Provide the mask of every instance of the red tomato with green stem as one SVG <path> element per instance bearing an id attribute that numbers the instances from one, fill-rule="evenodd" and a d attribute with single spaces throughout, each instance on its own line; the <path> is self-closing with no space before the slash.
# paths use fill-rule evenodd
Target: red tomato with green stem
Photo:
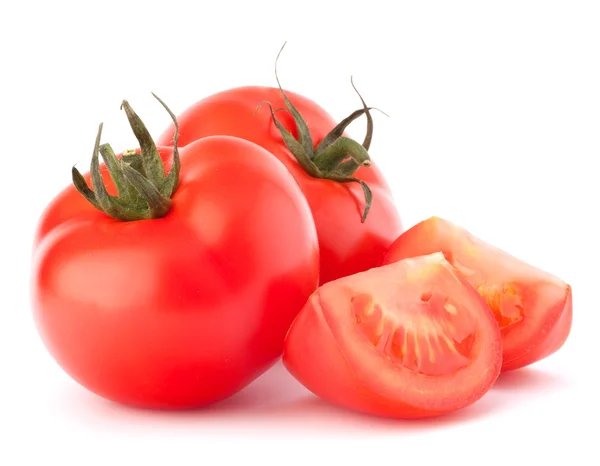
<path id="1" fill-rule="evenodd" d="M 369 154 L 373 125 L 370 110 L 360 98 L 364 106 L 338 124 L 316 103 L 298 94 L 283 91 L 280 86 L 275 88 L 250 86 L 231 89 L 217 93 L 197 102 L 178 116 L 180 131 L 180 143 L 184 146 L 196 140 L 215 135 L 231 135 L 251 141 L 266 149 L 281 161 L 297 181 L 309 203 L 316 226 L 319 240 L 321 263 L 321 283 L 371 268 L 379 264 L 388 247 L 403 230 L 400 217 L 386 181 Z M 362 144 L 351 139 L 344 133 L 349 124 L 361 116 L 366 114 L 368 123 L 367 136 Z M 158 140 L 158 144 L 167 145 L 172 144 L 174 131 L 171 126 Z M 260 103 L 268 103 L 271 113 L 266 105 L 259 109 Z M 274 113 L 273 108 L 286 110 Z"/>
<path id="2" fill-rule="evenodd" d="M 284 365 L 300 382 L 317 395 L 337 405 L 365 413 L 394 418 L 420 418 L 441 415 L 469 406 L 481 398 L 492 386 L 499 374 L 501 363 L 501 336 L 491 311 L 476 290 L 439 253 L 398 262 L 330 282 L 320 287 L 311 297 L 292 325 L 286 338 L 283 356 Z"/>
<path id="3" fill-rule="evenodd" d="M 116 156 L 108 144 L 100 145 L 100 131 L 92 157 L 91 180 L 73 168 L 73 184 L 56 197 L 43 214 L 36 239 L 32 289 L 36 323 L 47 348 L 62 368 L 84 387 L 107 399 L 134 406 L 163 408 L 184 408 L 201 406 L 221 400 L 240 390 L 272 365 L 281 355 L 284 337 L 292 321 L 318 283 L 319 264 L 317 235 L 307 202 L 291 175 L 268 151 L 246 140 L 224 136 L 205 138 L 181 149 L 156 147 L 144 125 L 126 101 L 122 104 L 142 149 Z M 99 165 L 98 151 L 106 164 Z"/>
<path id="4" fill-rule="evenodd" d="M 398 238 L 391 247 L 383 263 L 387 264 L 407 258 L 442 251 L 446 257 L 484 298 L 494 313 L 503 338 L 503 371 L 521 368 L 547 357 L 562 347 L 569 335 L 572 323 L 572 291 L 570 286 L 559 278 L 535 267 L 483 241 L 457 225 L 438 217 L 432 217 L 415 225 Z"/>

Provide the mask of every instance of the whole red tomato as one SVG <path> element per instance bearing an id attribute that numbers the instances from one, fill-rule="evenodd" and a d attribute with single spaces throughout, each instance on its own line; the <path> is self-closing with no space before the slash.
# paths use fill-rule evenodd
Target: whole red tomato
<path id="1" fill-rule="evenodd" d="M 182 149 L 180 158 L 173 148 L 157 148 L 134 111 L 124 101 L 124 107 L 141 147 L 141 153 L 129 152 L 117 158 L 108 145 L 99 146 L 99 133 L 92 162 L 92 191 L 88 186 L 89 176 L 73 170 L 74 186 L 66 188 L 46 209 L 37 233 L 33 274 L 34 315 L 44 342 L 55 359 L 75 380 L 97 394 L 114 401 L 137 406 L 167 408 L 201 406 L 233 395 L 272 365 L 281 354 L 286 330 L 318 283 L 318 244 L 314 224 L 304 196 L 286 169 L 269 152 L 246 140 L 222 136 L 202 139 Z M 98 151 L 107 163 L 103 168 L 98 165 Z"/>
<path id="2" fill-rule="evenodd" d="M 241 87 L 220 92 L 197 102 L 178 116 L 180 131 L 180 144 L 184 146 L 196 140 L 215 135 L 227 135 L 239 137 L 258 144 L 278 158 L 295 178 L 307 199 L 316 225 L 320 249 L 321 271 L 320 283 L 323 283 L 377 266 L 390 245 L 403 231 L 401 220 L 383 175 L 370 158 L 368 152 L 372 131 L 372 121 L 367 107 L 357 111 L 338 125 L 327 112 L 314 102 L 300 95 L 277 88 L 265 87 Z M 349 123 L 366 112 L 370 129 L 363 145 L 344 136 L 343 131 Z M 159 137 L 158 144 L 172 145 L 174 132 L 171 126 Z M 288 111 L 270 112 L 266 105 L 258 109 L 259 104 L 267 102 L 273 110 L 283 108 Z"/>

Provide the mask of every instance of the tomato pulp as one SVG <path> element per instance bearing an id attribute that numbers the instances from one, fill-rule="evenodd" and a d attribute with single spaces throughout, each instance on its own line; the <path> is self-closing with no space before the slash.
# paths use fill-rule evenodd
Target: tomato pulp
<path id="1" fill-rule="evenodd" d="M 440 251 L 482 295 L 494 313 L 503 336 L 503 371 L 523 367 L 549 356 L 561 347 L 569 335 L 572 322 L 572 291 L 570 286 L 562 280 L 519 259 L 481 240 L 462 228 L 444 219 L 432 217 L 412 227 L 397 239 L 391 247 L 383 263 L 388 264 L 403 259 Z"/>
<path id="2" fill-rule="evenodd" d="M 481 398 L 497 379 L 501 364 L 501 336 L 492 314 L 481 297 L 439 253 L 391 264 L 327 283 L 315 292 L 293 323 L 286 339 L 283 356 L 286 367 L 299 381 L 316 394 L 333 403 L 366 413 L 389 417 L 412 418 L 435 416 L 466 407 Z"/>
<path id="3" fill-rule="evenodd" d="M 264 148 L 280 160 L 297 181 L 309 203 L 316 226 L 320 248 L 321 272 L 321 283 L 365 270 L 378 265 L 390 245 L 403 230 L 399 215 L 384 177 L 374 162 L 367 166 L 361 166 L 351 175 L 367 184 L 372 192 L 372 204 L 364 223 L 361 216 L 365 208 L 365 195 L 357 182 L 342 182 L 312 176 L 298 161 L 287 146 L 266 105 L 256 110 L 261 102 L 269 102 L 274 109 L 286 108 L 284 96 L 279 88 L 249 86 L 222 91 L 197 102 L 178 116 L 180 131 L 180 144 L 184 146 L 196 140 L 213 135 L 227 135 L 239 137 L 253 142 Z M 314 102 L 296 93 L 286 92 L 286 96 L 306 122 L 310 131 L 312 147 L 317 146 L 336 125 L 332 117 Z M 292 116 L 290 111 L 276 112 L 276 117 L 283 126 L 297 138 L 299 124 Z M 174 130 L 171 126 L 158 140 L 159 145 L 172 145 Z"/>
<path id="4" fill-rule="evenodd" d="M 71 186 L 57 196 L 44 213 L 37 234 L 33 275 L 33 297 L 35 317 L 39 331 L 51 354 L 68 374 L 86 388 L 107 399 L 134 406 L 164 408 L 184 408 L 204 405 L 226 398 L 244 387 L 278 360 L 289 325 L 318 284 L 319 263 L 316 232 L 306 200 L 289 172 L 266 150 L 248 141 L 226 136 L 214 136 L 190 144 L 181 151 L 179 184 L 171 199 L 172 206 L 164 217 L 121 222 L 94 207 Z M 106 188 L 115 196 L 117 190 L 105 167 L 100 168 Z M 173 148 L 157 148 L 164 165 L 171 166 Z"/>

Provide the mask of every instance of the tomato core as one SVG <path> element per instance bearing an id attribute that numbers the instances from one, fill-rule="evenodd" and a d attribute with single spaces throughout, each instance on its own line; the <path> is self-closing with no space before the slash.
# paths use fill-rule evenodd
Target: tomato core
<path id="1" fill-rule="evenodd" d="M 354 314 L 354 321 L 360 332 L 376 350 L 390 359 L 393 363 L 421 374 L 429 376 L 450 374 L 470 364 L 477 323 L 470 317 L 470 311 L 439 290 L 434 288 L 421 292 L 418 300 L 413 300 L 411 295 L 416 292 L 401 285 L 389 299 L 375 297 L 367 293 L 361 293 L 351 297 L 351 307 Z"/>

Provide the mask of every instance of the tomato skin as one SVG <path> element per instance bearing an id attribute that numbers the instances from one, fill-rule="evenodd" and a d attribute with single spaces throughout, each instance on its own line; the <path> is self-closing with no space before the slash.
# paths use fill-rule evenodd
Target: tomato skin
<path id="1" fill-rule="evenodd" d="M 541 332 L 544 336 L 519 355 L 507 358 L 503 361 L 502 371 L 506 371 L 518 369 L 530 365 L 551 355 L 560 349 L 564 344 L 569 336 L 572 325 L 573 315 L 572 292 L 571 287 L 567 285 L 566 296 L 564 302 L 559 302 L 548 310 L 548 315 L 555 316 L 555 320 L 549 322 Z"/>
<path id="2" fill-rule="evenodd" d="M 392 245 L 382 263 L 387 264 L 407 258 L 440 251 L 444 253 L 459 269 L 474 287 L 491 285 L 501 287 L 513 283 L 520 291 L 521 304 L 523 308 L 523 319 L 515 324 L 502 329 L 503 343 L 503 371 L 521 368 L 548 357 L 562 347 L 569 335 L 572 323 L 572 288 L 562 280 L 519 259 L 485 242 L 459 227 L 444 219 L 437 217 L 432 217 L 415 225 L 402 234 Z"/>
<path id="3" fill-rule="evenodd" d="M 285 341 L 283 361 L 289 372 L 308 389 L 318 396 L 336 405 L 360 412 L 384 417 L 410 419 L 434 417 L 464 408 L 476 402 L 491 388 L 500 372 L 501 360 L 501 337 L 492 315 L 480 296 L 460 275 L 456 274 L 455 292 L 466 296 L 465 301 L 476 310 L 477 334 L 473 358 L 469 365 L 448 374 L 433 376 L 416 373 L 394 362 L 387 356 L 383 356 L 372 346 L 365 344 L 355 329 L 356 321 L 349 313 L 347 304 L 353 294 L 362 288 L 373 291 L 378 287 L 388 287 L 383 293 L 389 293 L 388 284 L 404 282 L 407 278 L 399 271 L 404 265 L 396 263 L 330 282 L 320 287 L 312 296 L 293 322 Z M 410 285 L 420 290 L 420 283 Z"/>
<path id="4" fill-rule="evenodd" d="M 185 408 L 202 406 L 232 396 L 272 365 L 282 353 L 284 337 L 292 321 L 318 283 L 318 245 L 314 224 L 306 201 L 290 174 L 267 152 L 250 142 L 228 137 L 213 137 L 198 141 L 181 150 L 181 177 L 171 210 L 164 218 L 120 223 L 92 207 L 70 186 L 49 205 L 40 223 L 35 250 L 32 294 L 36 323 L 43 340 L 53 357 L 72 378 L 94 393 L 111 400 L 130 405 L 155 408 Z M 169 158 L 171 149 L 159 148 L 163 160 Z M 109 190 L 115 189 L 103 171 Z"/>
<path id="5" fill-rule="evenodd" d="M 249 140 L 268 150 L 282 162 L 298 182 L 309 203 L 316 225 L 321 254 L 321 283 L 362 271 L 378 265 L 389 246 L 404 229 L 388 184 L 374 162 L 370 167 L 361 167 L 354 176 L 367 182 L 373 193 L 373 204 L 365 223 L 361 223 L 361 215 L 364 208 L 364 195 L 358 183 L 342 183 L 311 177 L 299 164 L 287 148 L 265 105 L 257 110 L 260 102 L 270 102 L 275 109 L 285 107 L 285 103 L 278 88 L 248 86 L 222 91 L 197 102 L 177 117 L 180 130 L 179 144 L 183 146 L 201 138 L 213 135 L 229 135 Z M 316 146 L 336 124 L 332 117 L 314 102 L 298 94 L 285 91 L 288 97 L 306 121 L 310 129 L 313 142 Z M 289 113 L 281 110 L 276 116 L 288 130 L 297 136 L 295 124 Z M 174 129 L 170 126 L 158 139 L 159 145 L 172 145 Z"/>

